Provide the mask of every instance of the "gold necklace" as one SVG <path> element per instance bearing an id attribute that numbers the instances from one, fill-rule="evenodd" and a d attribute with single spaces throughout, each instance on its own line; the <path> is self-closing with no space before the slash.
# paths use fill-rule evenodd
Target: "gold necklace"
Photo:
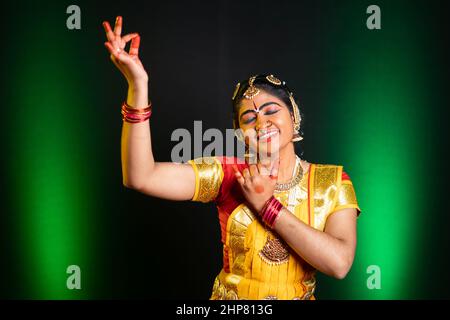
<path id="1" fill-rule="evenodd" d="M 296 170 L 294 177 L 289 181 L 285 183 L 276 183 L 275 190 L 276 192 L 280 192 L 289 190 L 300 182 L 303 176 L 303 169 L 300 160 L 297 156 L 298 162 Z"/>

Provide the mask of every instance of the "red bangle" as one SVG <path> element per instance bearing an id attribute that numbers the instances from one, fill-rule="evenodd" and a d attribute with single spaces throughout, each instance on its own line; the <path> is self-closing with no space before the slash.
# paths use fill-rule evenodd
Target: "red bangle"
<path id="1" fill-rule="evenodd" d="M 275 224 L 276 220 L 277 221 L 283 206 L 273 195 L 265 204 L 263 208 L 260 213 L 260 215 L 264 223 L 271 228 L 273 228 Z"/>
<path id="2" fill-rule="evenodd" d="M 150 117 L 152 113 L 152 107 L 151 102 L 148 107 L 139 109 L 130 107 L 126 102 L 127 101 L 124 101 L 121 108 L 122 120 L 131 123 L 137 123 L 145 121 L 150 118 Z"/>

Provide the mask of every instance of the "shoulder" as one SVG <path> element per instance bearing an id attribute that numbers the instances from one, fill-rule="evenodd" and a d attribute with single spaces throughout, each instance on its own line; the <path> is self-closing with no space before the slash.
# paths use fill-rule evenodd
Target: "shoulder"
<path id="1" fill-rule="evenodd" d="M 193 199 L 195 201 L 208 202 L 214 200 L 218 203 L 221 203 L 228 199 L 231 194 L 235 195 L 239 189 L 234 173 L 233 166 L 237 166 L 241 171 L 247 165 L 244 160 L 234 157 L 217 156 L 213 157 L 202 157 L 187 161 L 192 165 L 194 170 L 196 179 L 196 187 Z"/>
<path id="2" fill-rule="evenodd" d="M 322 176 L 328 176 L 332 177 L 333 176 L 337 178 L 340 178 L 341 181 L 350 181 L 350 176 L 345 172 L 343 167 L 342 165 L 328 164 L 320 164 L 312 163 L 309 169 L 313 171 L 315 175 Z"/>
<path id="3" fill-rule="evenodd" d="M 240 169 L 247 167 L 245 160 L 238 158 L 234 157 L 220 156 L 215 156 L 211 157 L 202 157 L 187 161 L 196 169 L 205 171 L 210 170 L 219 171 L 221 176 L 225 179 L 231 172 L 234 176 L 233 166 L 237 166 Z"/>
<path id="4" fill-rule="evenodd" d="M 217 196 L 224 177 L 224 173 L 220 161 L 215 157 L 202 157 L 198 158 L 187 161 L 192 167 L 194 171 L 195 175 L 195 191 L 192 200 L 195 201 L 208 202 L 214 200 Z"/>
<path id="5" fill-rule="evenodd" d="M 354 188 L 350 177 L 344 169 L 342 165 L 324 164 L 311 164 L 312 177 L 313 177 L 310 183 L 313 187 L 314 192 L 316 193 L 315 198 L 325 197 L 326 195 L 335 194 L 333 202 L 335 207 L 331 211 L 332 213 L 341 209 L 352 208 L 356 208 L 358 216 L 361 211 L 358 205 Z M 330 188 L 338 190 L 336 193 L 328 192 Z"/>

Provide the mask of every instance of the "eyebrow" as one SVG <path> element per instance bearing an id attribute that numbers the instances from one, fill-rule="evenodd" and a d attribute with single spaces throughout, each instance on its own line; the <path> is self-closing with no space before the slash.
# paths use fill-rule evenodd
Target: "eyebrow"
<path id="1" fill-rule="evenodd" d="M 272 104 L 275 104 L 281 107 L 281 105 L 276 102 L 266 102 L 257 109 L 261 110 L 266 107 Z M 253 112 L 254 112 L 256 111 L 252 109 L 248 109 L 250 110 L 247 110 L 240 115 L 240 119 L 241 118 L 246 114 Z"/>

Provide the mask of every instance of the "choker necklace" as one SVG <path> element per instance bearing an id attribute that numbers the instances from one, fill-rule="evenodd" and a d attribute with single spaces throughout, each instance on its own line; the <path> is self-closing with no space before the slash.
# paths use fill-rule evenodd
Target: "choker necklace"
<path id="1" fill-rule="evenodd" d="M 301 165 L 300 159 L 297 155 L 296 158 L 296 164 L 294 169 L 295 173 L 294 177 L 289 181 L 285 183 L 276 183 L 275 190 L 276 192 L 280 192 L 289 190 L 300 182 L 303 176 L 303 169 Z"/>

